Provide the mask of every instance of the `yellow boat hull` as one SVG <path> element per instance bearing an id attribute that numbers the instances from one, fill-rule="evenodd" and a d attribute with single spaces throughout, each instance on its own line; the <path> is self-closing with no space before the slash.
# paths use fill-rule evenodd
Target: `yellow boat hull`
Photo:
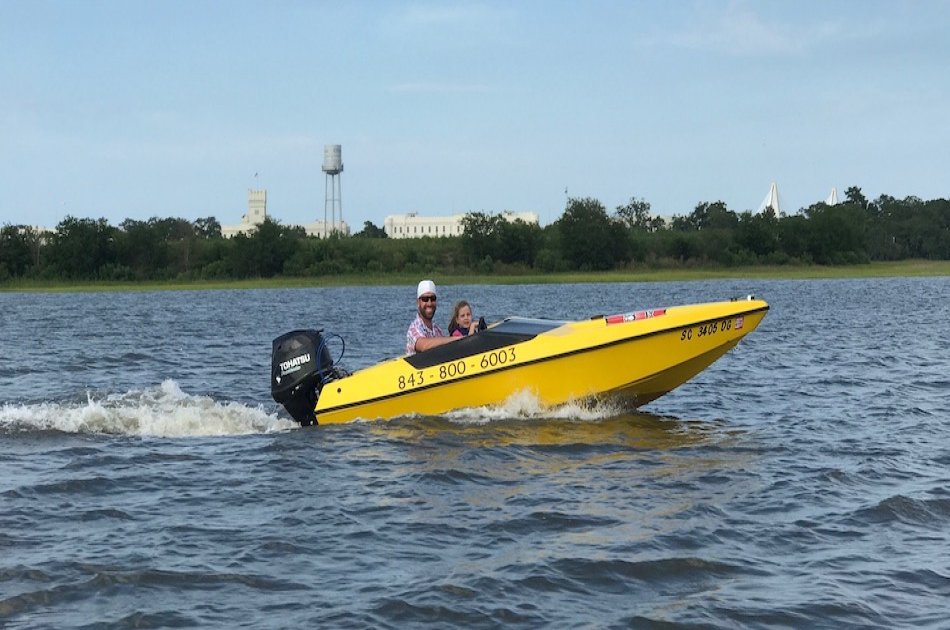
<path id="1" fill-rule="evenodd" d="M 543 404 L 551 406 L 602 395 L 621 398 L 631 407 L 642 405 L 676 388 L 709 366 L 759 325 L 769 308 L 765 301 L 751 299 L 680 306 L 570 322 L 553 322 L 512 318 L 491 326 L 489 330 L 417 355 L 390 360 L 324 384 L 314 410 L 318 424 L 393 418 L 413 414 L 436 415 L 457 409 L 499 404 L 517 392 L 528 391 Z"/>

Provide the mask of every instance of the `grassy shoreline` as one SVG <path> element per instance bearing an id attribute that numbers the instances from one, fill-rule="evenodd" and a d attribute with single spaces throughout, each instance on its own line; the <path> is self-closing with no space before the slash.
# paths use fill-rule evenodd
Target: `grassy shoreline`
<path id="1" fill-rule="evenodd" d="M 760 266 L 727 268 L 653 269 L 598 272 L 540 273 L 508 275 L 434 273 L 348 274 L 330 277 L 296 277 L 240 280 L 194 281 L 94 282 L 36 281 L 16 281 L 0 284 L 0 292 L 98 292 L 121 291 L 202 290 L 298 288 L 349 286 L 378 286 L 411 285 L 418 281 L 422 275 L 430 275 L 441 284 L 554 284 L 596 282 L 658 282 L 720 279 L 822 279 L 950 276 L 950 261 L 909 260 L 841 266 Z"/>

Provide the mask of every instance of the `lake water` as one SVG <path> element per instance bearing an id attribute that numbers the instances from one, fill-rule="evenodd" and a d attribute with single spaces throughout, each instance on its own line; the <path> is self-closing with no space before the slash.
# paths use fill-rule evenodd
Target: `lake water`
<path id="1" fill-rule="evenodd" d="M 811 281 L 718 281 L 673 283 L 441 287 L 438 319 L 444 323 L 454 300 L 466 297 L 488 321 L 511 315 L 575 318 L 755 294 L 773 306 L 760 328 L 699 377 L 634 414 L 577 406 L 542 410 L 530 399 L 434 417 L 300 429 L 271 401 L 268 386 L 271 339 L 288 330 L 319 325 L 347 340 L 342 364 L 352 370 L 400 353 L 414 306 L 414 287 L 83 294 L 0 294 L 0 626 L 7 628 L 286 627 L 817 627 L 950 628 L 950 278 Z"/>

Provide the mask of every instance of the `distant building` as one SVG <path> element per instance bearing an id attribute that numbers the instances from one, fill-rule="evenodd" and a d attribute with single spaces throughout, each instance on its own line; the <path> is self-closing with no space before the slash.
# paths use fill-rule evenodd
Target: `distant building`
<path id="1" fill-rule="evenodd" d="M 266 200 L 267 194 L 266 190 L 248 190 L 248 210 L 246 214 L 242 216 L 241 223 L 236 225 L 222 226 L 221 229 L 222 236 L 226 238 L 231 238 L 239 234 L 249 234 L 255 230 L 259 225 L 263 223 L 267 215 L 266 210 Z"/>
<path id="2" fill-rule="evenodd" d="M 455 214 L 450 216 L 428 217 L 419 216 L 418 213 L 412 212 L 407 214 L 390 215 L 385 218 L 384 225 L 384 230 L 388 237 L 396 239 L 447 236 L 459 236 L 462 232 L 462 220 L 465 214 Z"/>
<path id="3" fill-rule="evenodd" d="M 34 225 L 30 226 L 22 225 L 15 226 L 18 233 L 22 235 L 27 233 L 28 229 L 29 230 L 38 235 L 51 234 L 57 230 L 48 228 L 41 226 Z"/>
<path id="4" fill-rule="evenodd" d="M 34 239 L 36 243 L 43 245 L 49 244 L 53 235 L 55 234 L 56 230 L 40 226 L 14 225 L 13 227 L 19 236 L 25 236 Z M 3 227 L 8 227 L 4 225 Z"/>
<path id="5" fill-rule="evenodd" d="M 222 226 L 221 231 L 223 237 L 232 238 L 238 234 L 251 234 L 267 217 L 267 190 L 248 190 L 248 212 L 242 216 L 241 223 L 234 225 Z M 324 238 L 335 232 L 344 235 L 349 235 L 350 230 L 347 224 L 341 220 L 329 222 L 325 221 L 318 221 L 301 226 L 308 236 L 315 236 Z"/>
<path id="6" fill-rule="evenodd" d="M 464 232 L 462 221 L 466 214 L 456 214 L 445 216 L 422 217 L 413 212 L 406 214 L 390 215 L 385 218 L 384 225 L 384 230 L 387 236 L 394 239 L 452 236 L 459 236 Z M 531 224 L 539 224 L 539 219 L 535 212 L 518 212 L 504 211 L 501 216 L 510 222 L 518 220 Z"/>
<path id="7" fill-rule="evenodd" d="M 346 222 L 341 220 L 335 221 L 316 221 L 302 226 L 308 236 L 313 236 L 321 238 L 325 238 L 335 233 L 344 236 L 350 235 L 350 229 Z"/>
<path id="8" fill-rule="evenodd" d="M 772 182 L 768 193 L 760 205 L 757 213 L 761 213 L 770 208 L 777 217 L 782 215 L 778 191 L 776 182 Z"/>

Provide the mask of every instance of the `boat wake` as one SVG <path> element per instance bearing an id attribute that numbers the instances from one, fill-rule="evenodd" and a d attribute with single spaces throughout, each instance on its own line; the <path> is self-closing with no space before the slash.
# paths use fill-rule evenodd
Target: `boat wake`
<path id="1" fill-rule="evenodd" d="M 146 437 L 203 437 L 257 434 L 297 430 L 300 425 L 288 417 L 260 406 L 253 406 L 231 401 L 216 401 L 210 397 L 189 394 L 181 390 L 176 381 L 169 379 L 155 387 L 118 394 L 87 393 L 85 401 L 29 404 L 5 404 L 0 407 L 0 434 L 37 431 L 54 431 L 76 434 L 98 434 Z M 558 420 L 576 422 L 594 422 L 626 414 L 621 404 L 607 400 L 571 402 L 553 407 L 544 405 L 532 392 L 526 390 L 515 393 L 501 404 L 452 411 L 440 417 L 453 424 L 471 426 L 521 421 Z"/>
<path id="2" fill-rule="evenodd" d="M 497 421 L 554 419 L 559 420 L 569 420 L 585 422 L 601 420 L 625 414 L 627 410 L 620 402 L 604 399 L 585 401 L 574 401 L 555 406 L 545 406 L 533 392 L 522 390 L 513 394 L 501 404 L 472 408 L 465 408 L 446 413 L 445 418 L 452 422 L 460 424 L 486 424 Z"/>
<path id="3" fill-rule="evenodd" d="M 156 387 L 102 396 L 88 393 L 86 401 L 73 403 L 7 404 L 0 406 L 0 432 L 35 431 L 59 431 L 67 433 L 95 433 L 152 437 L 171 437 L 241 435 L 291 430 L 297 427 L 296 423 L 258 406 L 250 406 L 235 402 L 220 402 L 206 396 L 197 396 L 183 392 L 174 380 L 166 380 Z"/>

